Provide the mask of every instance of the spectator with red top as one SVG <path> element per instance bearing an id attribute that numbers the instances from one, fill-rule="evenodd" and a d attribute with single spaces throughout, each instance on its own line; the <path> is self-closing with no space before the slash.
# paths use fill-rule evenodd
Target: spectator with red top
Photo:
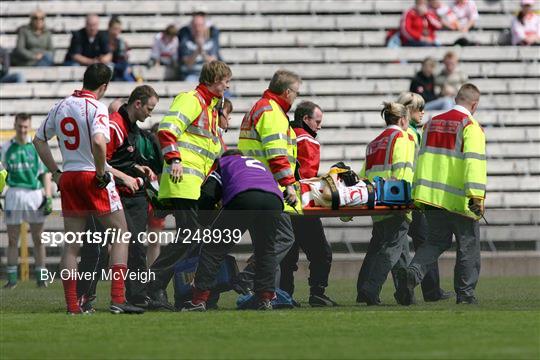
<path id="1" fill-rule="evenodd" d="M 521 9 L 516 18 L 512 20 L 511 32 L 513 45 L 531 45 L 540 43 L 540 17 L 534 13 L 533 7 L 535 2 L 534 0 L 521 0 Z"/>
<path id="2" fill-rule="evenodd" d="M 438 46 L 436 39 L 436 30 L 442 29 L 442 24 L 438 19 L 436 14 L 428 8 L 426 0 L 415 0 L 415 6 L 407 10 L 402 17 L 400 24 L 400 38 L 402 46 Z"/>
<path id="3" fill-rule="evenodd" d="M 323 226 L 320 218 L 302 217 L 291 217 L 295 240 L 294 244 L 280 264 L 281 269 L 280 288 L 286 291 L 292 296 L 294 291 L 294 271 L 298 270 L 299 248 L 305 253 L 309 262 L 310 274 L 309 278 L 310 292 L 309 305 L 316 307 L 336 306 L 337 304 L 325 294 L 325 289 L 328 285 L 328 279 L 331 267 L 332 257 L 332 249 L 325 236 Z M 307 179 L 318 176 L 320 162 L 320 144 L 316 138 L 318 132 L 321 128 L 323 113 L 318 105 L 310 101 L 303 101 L 297 106 L 294 116 L 294 120 L 291 124 L 297 136 L 297 160 L 299 164 L 299 174 L 301 179 Z"/>

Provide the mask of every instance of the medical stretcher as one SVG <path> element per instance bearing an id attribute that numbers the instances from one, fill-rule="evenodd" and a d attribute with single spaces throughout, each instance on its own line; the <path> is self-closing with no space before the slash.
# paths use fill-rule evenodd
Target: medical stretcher
<path id="1" fill-rule="evenodd" d="M 323 217 L 344 217 L 367 216 L 375 216 L 393 214 L 410 210 L 414 208 L 411 196 L 411 188 L 408 182 L 401 180 L 386 180 L 376 177 L 372 183 L 368 182 L 372 192 L 369 202 L 365 205 L 349 206 L 338 206 L 337 189 L 330 179 L 327 180 L 332 192 L 333 201 L 331 207 L 308 206 L 303 208 L 303 214 L 291 214 L 296 215 Z"/>

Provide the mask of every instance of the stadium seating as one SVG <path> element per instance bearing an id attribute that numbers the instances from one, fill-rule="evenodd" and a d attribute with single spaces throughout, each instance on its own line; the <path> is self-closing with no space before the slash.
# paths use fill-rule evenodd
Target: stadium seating
<path id="1" fill-rule="evenodd" d="M 242 115 L 262 92 L 276 68 L 287 68 L 298 72 L 305 80 L 301 89 L 301 98 L 317 101 L 326 112 L 320 138 L 323 145 L 321 171 L 325 170 L 335 161 L 344 160 L 358 170 L 364 157 L 365 146 L 383 127 L 379 112 L 382 101 L 396 98 L 401 91 L 408 90 L 409 79 L 419 68 L 419 62 L 428 55 L 440 60 L 446 51 L 453 50 L 460 54 L 461 66 L 483 93 L 477 119 L 484 125 L 488 141 L 488 225 L 482 227 L 482 239 L 492 245 L 520 243 L 516 247 L 535 248 L 540 217 L 540 47 L 497 46 L 500 33 L 509 27 L 512 16 L 519 7 L 519 0 L 492 1 L 476 0 L 481 15 L 477 26 L 468 36 L 480 45 L 461 48 L 451 46 L 462 34 L 443 31 L 438 33 L 442 48 L 384 48 L 386 31 L 397 27 L 400 15 L 413 1 L 372 0 L 356 1 L 297 1 L 209 0 L 203 6 L 221 32 L 222 57 L 232 66 L 234 77 L 231 89 L 235 109 L 231 130 L 224 137 L 228 145 L 235 145 Z M 194 84 L 163 81 L 163 68 L 145 68 L 154 34 L 172 23 L 182 25 L 188 22 L 190 12 L 201 7 L 199 1 L 95 1 L 70 0 L 66 1 L 20 1 L 0 2 L 0 43 L 7 48 L 15 46 L 17 27 L 28 23 L 28 14 L 39 5 L 49 14 L 45 24 L 54 31 L 55 61 L 61 66 L 70 38 L 69 32 L 83 27 L 85 14 L 94 12 L 100 15 L 103 30 L 111 15 L 120 15 L 124 26 L 124 37 L 132 49 L 130 55 L 137 75 L 157 90 L 161 99 L 148 125 L 158 121 L 177 93 L 192 88 Z M 21 110 L 34 114 L 33 125 L 34 129 L 56 101 L 79 87 L 84 68 L 58 66 L 49 68 L 13 67 L 12 71 L 22 73 L 28 83 L 0 85 L 0 139 L 5 140 L 11 133 L 13 115 Z M 370 221 L 367 217 L 345 224 L 336 219 L 324 219 L 328 237 L 337 247 L 345 243 L 347 252 L 355 250 L 355 244 L 365 244 L 370 238 Z M 112 83 L 103 102 L 108 103 L 118 97 L 127 97 L 135 83 Z M 1 224 L 0 247 L 6 247 L 5 225 Z M 62 223 L 51 218 L 48 223 L 49 229 L 60 229 Z M 53 148 L 55 159 L 60 160 L 59 148 Z M 55 198 L 55 208 L 59 208 L 59 199 Z"/>

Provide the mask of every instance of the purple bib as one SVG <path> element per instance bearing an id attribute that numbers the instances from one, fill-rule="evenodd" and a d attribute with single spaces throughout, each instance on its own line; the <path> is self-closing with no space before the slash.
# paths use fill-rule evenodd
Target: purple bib
<path id="1" fill-rule="evenodd" d="M 233 199 L 236 195 L 249 190 L 258 190 L 275 194 L 283 201 L 283 195 L 279 188 L 277 183 L 269 169 L 261 162 L 252 158 L 244 156 L 233 155 L 219 159 L 219 172 L 221 177 L 223 193 L 223 205 L 225 205 Z"/>

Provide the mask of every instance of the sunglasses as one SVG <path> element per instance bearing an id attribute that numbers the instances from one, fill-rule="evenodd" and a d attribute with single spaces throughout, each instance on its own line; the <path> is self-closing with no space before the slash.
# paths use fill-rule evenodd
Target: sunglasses
<path id="1" fill-rule="evenodd" d="M 31 19 L 34 20 L 43 20 L 46 18 L 44 17 L 36 16 L 32 16 Z"/>

